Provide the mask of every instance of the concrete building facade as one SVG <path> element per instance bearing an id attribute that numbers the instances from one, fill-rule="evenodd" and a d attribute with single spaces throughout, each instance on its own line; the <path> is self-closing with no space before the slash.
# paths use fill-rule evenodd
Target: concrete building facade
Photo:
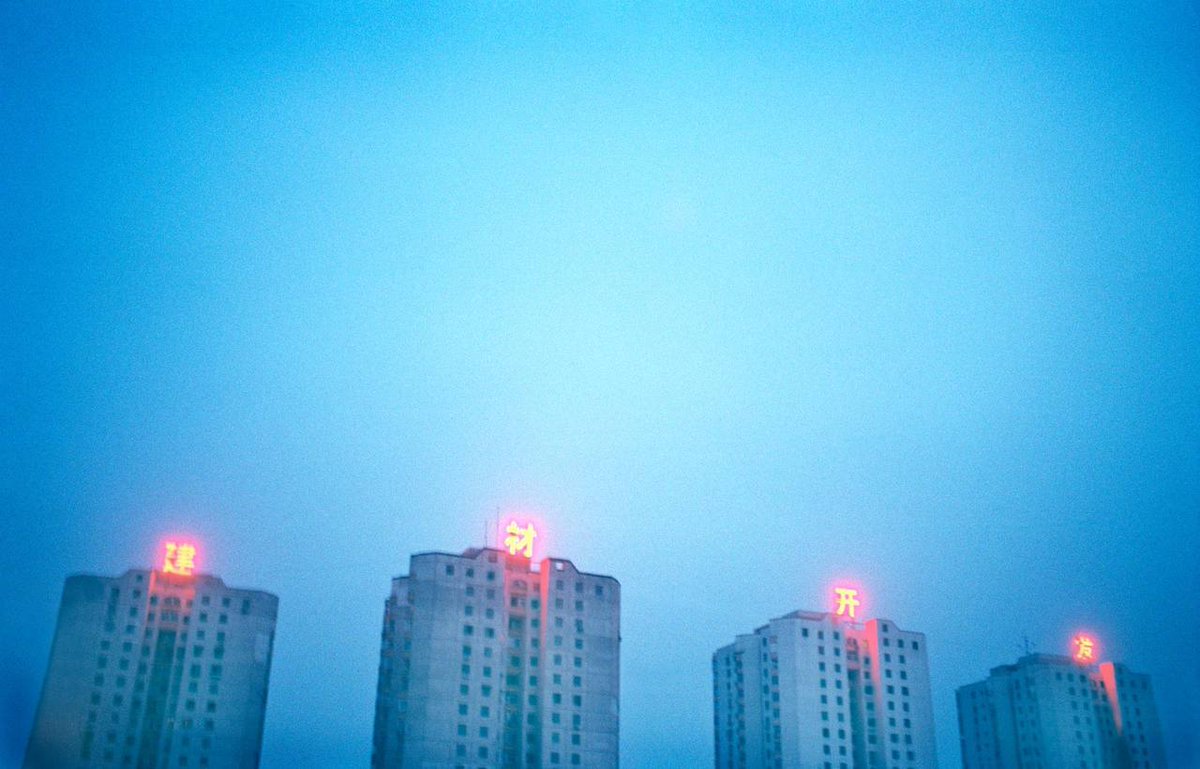
<path id="1" fill-rule="evenodd" d="M 935 769 L 937 765 L 925 635 L 902 630 L 889 620 L 875 619 L 858 624 L 832 614 L 797 611 L 776 619 L 716 651 L 712 657 L 715 761 L 716 769 Z"/>
<path id="2" fill-rule="evenodd" d="M 66 580 L 48 668 L 24 761 L 24 769 L 255 769 L 259 763 L 278 600 L 266 592 L 229 588 L 217 576 L 173 574 L 155 570 L 131 570 L 117 578 L 77 575 Z"/>
<path id="3" fill-rule="evenodd" d="M 579 572 L 570 561 L 549 557 L 539 562 L 484 547 L 455 554 L 424 553 L 411 556 L 409 574 L 395 578 L 385 606 L 376 704 L 372 769 L 550 769 L 574 767 L 614 769 L 618 766 L 619 698 L 620 585 L 615 578 Z"/>
<path id="4" fill-rule="evenodd" d="M 1066 656 L 1032 654 L 1021 658 L 1016 664 L 993 668 L 987 679 L 959 688 L 956 695 L 964 769 L 1163 769 L 1166 765 L 1162 736 L 1149 677 L 1112 662 L 1087 667 Z"/>

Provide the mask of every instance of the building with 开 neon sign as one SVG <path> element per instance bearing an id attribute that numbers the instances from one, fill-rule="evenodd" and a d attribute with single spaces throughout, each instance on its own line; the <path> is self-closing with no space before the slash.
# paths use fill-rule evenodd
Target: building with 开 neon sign
<path id="1" fill-rule="evenodd" d="M 715 766 L 720 769 L 933 769 L 937 767 L 926 640 L 922 633 L 903 630 L 887 619 L 866 618 L 862 588 L 841 583 L 830 590 L 826 612 L 795 611 L 770 621 L 717 650 L 712 656 Z"/>

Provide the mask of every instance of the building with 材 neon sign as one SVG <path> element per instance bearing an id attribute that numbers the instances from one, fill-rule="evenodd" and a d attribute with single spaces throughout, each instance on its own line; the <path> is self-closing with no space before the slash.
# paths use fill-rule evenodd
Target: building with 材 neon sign
<path id="1" fill-rule="evenodd" d="M 1088 633 L 1072 637 L 1068 655 L 1028 654 L 1013 664 L 993 668 L 987 679 L 958 688 L 956 695 L 964 769 L 1164 769 L 1166 762 L 1160 724 L 1149 676 L 1131 671 L 1120 663 L 1099 661 L 1097 639 Z"/>
<path id="2" fill-rule="evenodd" d="M 533 560 L 536 527 L 522 521 L 502 528 L 502 549 L 473 548 L 457 554 L 431 552 L 412 555 L 407 574 L 394 578 L 385 606 L 377 690 L 372 758 L 372 769 L 493 769 L 562 768 L 615 769 L 618 765 L 619 699 L 620 585 L 614 578 L 581 572 L 568 560 L 550 557 Z"/>
<path id="3" fill-rule="evenodd" d="M 829 612 L 796 611 L 771 620 L 716 651 L 712 656 L 715 767 L 719 769 L 937 769 L 925 635 L 903 630 L 885 618 L 860 620 L 861 592 L 853 588 L 834 588 Z"/>
<path id="4" fill-rule="evenodd" d="M 117 577 L 75 575 L 66 579 L 49 663 L 23 765 L 24 769 L 87 769 L 98 767 L 240 769 L 259 765 L 278 599 L 269 593 L 227 587 L 217 576 L 199 573 L 195 544 L 172 541 L 164 545 L 156 569 L 132 569 Z"/>

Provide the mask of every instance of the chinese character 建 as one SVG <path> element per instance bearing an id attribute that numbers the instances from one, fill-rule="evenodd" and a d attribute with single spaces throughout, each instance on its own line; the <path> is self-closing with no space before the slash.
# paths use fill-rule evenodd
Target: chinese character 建
<path id="1" fill-rule="evenodd" d="M 195 567 L 196 548 L 192 545 L 167 542 L 165 548 L 166 549 L 162 571 L 169 574 L 191 575 Z"/>

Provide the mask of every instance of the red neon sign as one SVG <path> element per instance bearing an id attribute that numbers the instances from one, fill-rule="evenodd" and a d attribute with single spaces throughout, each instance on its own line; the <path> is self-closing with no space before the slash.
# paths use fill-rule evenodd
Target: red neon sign
<path id="1" fill-rule="evenodd" d="M 162 567 L 162 571 L 167 574 L 175 574 L 185 576 L 191 576 L 195 568 L 196 547 L 190 543 L 166 542 Z"/>
<path id="2" fill-rule="evenodd" d="M 519 554 L 526 558 L 532 559 L 533 553 L 533 543 L 537 533 L 533 524 L 529 523 L 524 526 L 515 521 L 510 521 L 505 530 L 506 536 L 503 543 L 509 554 L 515 556 Z"/>
<path id="3" fill-rule="evenodd" d="M 857 608 L 862 604 L 858 597 L 859 590 L 853 588 L 835 587 L 834 591 L 836 595 L 836 616 L 845 616 L 851 619 L 856 619 Z"/>
<path id="4" fill-rule="evenodd" d="M 1072 639 L 1073 653 L 1073 657 L 1076 662 L 1082 664 L 1091 664 L 1095 662 L 1096 658 L 1096 650 L 1097 644 L 1094 638 L 1085 634 L 1081 634 Z"/>

